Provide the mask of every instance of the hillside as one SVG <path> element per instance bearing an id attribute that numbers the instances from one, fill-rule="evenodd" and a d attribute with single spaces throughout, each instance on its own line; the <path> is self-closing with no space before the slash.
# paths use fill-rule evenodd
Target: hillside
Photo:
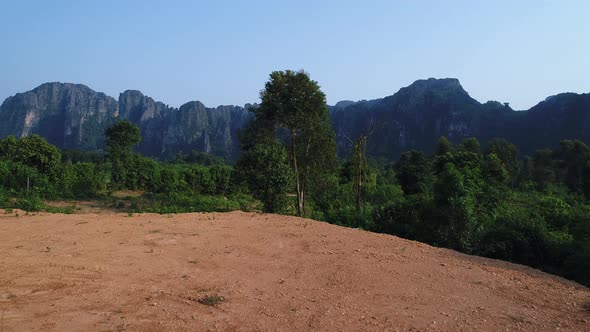
<path id="1" fill-rule="evenodd" d="M 431 79 L 417 81 L 388 97 L 369 101 L 343 101 L 329 107 L 340 156 L 345 156 L 351 149 L 349 138 L 354 139 L 364 132 L 374 131 L 368 142 L 367 152 L 372 156 L 397 159 L 401 152 L 415 149 L 431 153 L 439 136 L 446 136 L 455 144 L 468 137 L 477 137 L 483 144 L 496 136 L 505 138 L 517 145 L 522 152 L 530 153 L 538 149 L 556 146 L 562 139 L 579 139 L 590 144 L 590 94 L 565 93 L 549 97 L 527 111 L 514 111 L 507 105 L 494 101 L 482 103 L 470 97 L 457 79 Z M 19 137 L 31 134 L 39 134 L 58 147 L 83 150 L 101 150 L 104 146 L 103 131 L 117 119 L 126 119 L 138 125 L 142 132 L 143 140 L 137 149 L 145 155 L 165 159 L 174 158 L 178 152 L 189 153 L 193 150 L 210 153 L 234 161 L 240 154 L 239 134 L 253 116 L 247 109 L 250 105 L 207 107 L 199 101 L 190 101 L 176 109 L 134 90 L 128 90 L 120 94 L 118 100 L 79 84 L 61 83 L 46 83 L 30 91 L 10 97 L 0 106 L 0 139 L 11 134 Z"/>
<path id="2" fill-rule="evenodd" d="M 590 326 L 590 290 L 575 283 L 518 265 L 466 255 L 387 235 L 382 235 L 294 217 L 239 212 L 206 214 L 160 215 L 145 214 L 130 216 L 120 214 L 36 215 L 0 214 L 0 306 L 2 331 L 33 330 L 143 330 L 237 330 L 408 331 L 508 331 L 584 331 Z"/>

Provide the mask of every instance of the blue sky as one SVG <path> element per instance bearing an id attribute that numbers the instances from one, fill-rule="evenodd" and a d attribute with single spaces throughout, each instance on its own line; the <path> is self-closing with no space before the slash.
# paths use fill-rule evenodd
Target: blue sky
<path id="1" fill-rule="evenodd" d="M 286 69 L 305 69 L 321 86 L 331 104 L 343 99 L 359 100 L 385 97 L 421 78 L 436 77 L 456 77 L 473 97 L 483 102 L 492 99 L 510 103 L 516 109 L 529 108 L 547 96 L 561 92 L 590 93 L 590 0 L 528 1 L 453 1 L 369 1 L 328 0 L 270 1 L 263 0 L 239 1 L 220 0 L 214 1 L 59 1 L 0 0 L 0 100 L 50 81 L 82 83 L 116 98 L 125 89 L 137 89 L 158 100 L 176 107 L 189 100 L 199 100 L 209 106 L 256 102 L 270 71 Z"/>

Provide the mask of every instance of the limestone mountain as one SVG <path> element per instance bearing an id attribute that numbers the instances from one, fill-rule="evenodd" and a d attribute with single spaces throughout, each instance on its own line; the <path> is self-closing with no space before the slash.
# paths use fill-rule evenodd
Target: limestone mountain
<path id="1" fill-rule="evenodd" d="M 432 153 L 437 140 L 441 136 L 447 136 L 453 143 L 458 143 L 465 138 L 472 137 L 478 138 L 482 144 L 495 137 L 505 138 L 517 145 L 522 152 L 530 153 L 537 149 L 555 146 L 563 139 L 579 139 L 590 143 L 590 94 L 580 94 L 568 93 L 551 97 L 527 111 L 514 111 L 507 104 L 491 101 L 482 104 L 469 96 L 457 79 L 431 79 L 419 80 L 391 96 L 376 100 L 364 101 L 331 107 L 332 124 L 336 132 L 339 151 L 343 156 L 350 148 L 351 144 L 348 138 L 354 139 L 363 133 L 372 133 L 368 141 L 368 153 L 373 156 L 394 159 L 398 157 L 401 152 L 414 149 Z"/>
<path id="2" fill-rule="evenodd" d="M 530 153 L 537 149 L 555 146 L 561 139 L 580 139 L 590 144 L 590 94 L 565 93 L 550 97 L 527 111 L 515 111 L 507 105 L 494 101 L 482 103 L 470 97 L 457 79 L 431 79 L 419 80 L 390 96 L 380 99 L 359 102 L 343 101 L 329 107 L 333 126 L 336 133 L 339 155 L 346 156 L 351 147 L 350 140 L 354 140 L 362 133 L 372 132 L 367 147 L 370 156 L 397 159 L 401 152 L 413 149 L 432 152 L 439 137 L 446 136 L 455 144 L 468 137 L 477 137 L 483 145 L 491 138 L 502 137 L 516 144 L 523 153 Z M 179 152 L 188 153 L 192 150 L 210 153 L 234 161 L 240 154 L 239 133 L 253 117 L 247 106 L 221 106 L 211 109 L 197 101 L 188 102 L 178 108 L 171 107 L 131 89 L 120 94 L 118 100 L 79 84 L 61 83 L 46 83 L 30 91 L 7 98 L 0 107 L 0 138 L 10 135 L 21 136 L 39 134 L 58 147 L 85 150 L 99 150 L 104 147 L 104 130 L 118 119 L 126 119 L 140 126 L 143 139 L 137 150 L 143 154 L 164 159 L 172 158 Z"/>
<path id="3" fill-rule="evenodd" d="M 87 150 L 94 150 L 102 147 L 104 143 L 104 130 L 118 114 L 118 104 L 115 99 L 102 93 L 96 92 L 84 85 L 64 83 L 46 83 L 30 91 L 7 98 L 0 107 L 0 137 L 4 137 L 9 135 L 24 136 L 32 134 L 38 134 L 44 137 L 51 143 L 63 148 Z"/>
<path id="4" fill-rule="evenodd" d="M 44 137 L 51 143 L 63 148 L 85 150 L 101 150 L 104 146 L 104 130 L 118 119 L 125 119 L 139 125 L 142 135 L 142 141 L 136 150 L 146 155 L 163 158 L 172 158 L 179 152 L 189 153 L 193 150 L 211 153 L 231 160 L 236 159 L 240 152 L 238 133 L 246 124 L 252 116 L 244 107 L 234 106 L 220 106 L 216 108 L 208 108 L 198 101 L 186 103 L 179 108 L 174 108 L 156 101 L 136 90 L 128 90 L 120 94 L 118 101 L 101 93 L 96 92 L 83 85 L 66 83 L 46 83 L 29 92 L 21 93 L 7 99 L 0 107 L 0 138 L 11 134 L 20 137 L 33 134 L 38 134 Z"/>

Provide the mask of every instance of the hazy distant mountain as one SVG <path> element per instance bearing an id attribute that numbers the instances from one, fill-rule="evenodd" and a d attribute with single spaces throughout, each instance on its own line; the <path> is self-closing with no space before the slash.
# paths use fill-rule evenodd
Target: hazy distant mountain
<path id="1" fill-rule="evenodd" d="M 397 158 L 401 152 L 412 149 L 431 152 L 438 138 L 444 135 L 456 143 L 467 137 L 477 137 L 483 144 L 493 137 L 503 137 L 517 144 L 523 152 L 528 153 L 537 149 L 555 145 L 562 139 L 581 139 L 590 144 L 590 94 L 566 93 L 550 97 L 527 111 L 514 111 L 507 105 L 492 101 L 482 104 L 469 96 L 457 79 L 431 79 L 419 80 L 388 97 L 367 101 L 343 101 L 329 107 L 341 157 L 350 151 L 349 138 L 353 140 L 362 133 L 373 132 L 368 141 L 368 152 L 374 157 Z M 239 132 L 253 116 L 245 107 L 227 106 L 209 108 L 197 101 L 189 102 L 176 109 L 131 89 L 120 94 L 118 100 L 79 84 L 59 83 L 46 83 L 30 91 L 7 98 L 0 107 L 0 138 L 10 135 L 20 136 L 39 134 L 47 138 L 49 142 L 63 148 L 87 150 L 100 150 L 104 144 L 104 130 L 118 118 L 130 120 L 141 128 L 143 139 L 137 150 L 144 154 L 162 158 L 171 158 L 179 152 L 203 151 L 234 160 L 239 154 Z"/>
<path id="2" fill-rule="evenodd" d="M 21 137 L 31 134 L 38 134 L 44 137 L 51 143 L 63 148 L 87 150 L 98 150 L 104 147 L 104 130 L 118 118 L 128 120 L 140 126 L 143 139 L 137 150 L 144 154 L 164 158 L 174 157 L 178 152 L 188 153 L 193 149 L 218 155 L 233 160 L 240 154 L 238 133 L 253 115 L 243 107 L 231 106 L 220 106 L 216 108 L 208 108 L 199 102 L 189 102 L 177 109 L 155 101 L 136 90 L 128 90 L 120 94 L 118 101 L 102 93 L 98 93 L 83 85 L 64 83 L 46 83 L 29 92 L 21 93 L 7 99 L 0 107 L 0 138 L 10 135 Z"/>
<path id="3" fill-rule="evenodd" d="M 447 136 L 452 142 L 457 143 L 468 137 L 477 137 L 483 145 L 491 138 L 503 137 L 516 144 L 522 152 L 529 153 L 538 149 L 557 145 L 561 139 L 581 139 L 590 144 L 590 94 L 578 94 L 568 93 L 551 97 L 527 111 L 514 111 L 506 104 L 490 101 L 483 104 L 470 97 L 462 87 L 457 79 L 431 79 L 419 80 L 391 96 L 380 99 L 349 104 L 344 107 L 331 106 L 331 117 L 341 155 L 349 151 L 351 145 L 347 137 L 354 139 L 362 133 L 374 132 L 368 139 L 368 152 L 373 156 L 392 158 L 397 158 L 401 152 L 413 149 L 432 152 L 439 136 Z"/>
<path id="4" fill-rule="evenodd" d="M 116 100 L 102 93 L 98 93 L 83 85 L 78 84 L 46 83 L 28 92 L 20 93 L 6 99 L 0 107 L 0 138 L 8 135 L 25 136 L 31 134 L 39 134 L 52 143 L 60 147 L 76 149 L 91 150 L 102 147 L 104 143 L 104 129 L 117 114 L 118 110 L 118 105 Z"/>

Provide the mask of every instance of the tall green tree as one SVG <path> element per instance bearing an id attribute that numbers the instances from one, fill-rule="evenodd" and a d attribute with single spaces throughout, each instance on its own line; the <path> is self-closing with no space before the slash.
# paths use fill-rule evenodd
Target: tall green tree
<path id="1" fill-rule="evenodd" d="M 38 135 L 33 135 L 17 139 L 13 136 L 9 136 L 0 141 L 0 159 L 5 159 L 20 163 L 34 168 L 46 175 L 54 175 L 56 169 L 61 159 L 61 154 L 56 146 L 49 144 L 45 139 Z"/>
<path id="2" fill-rule="evenodd" d="M 114 124 L 106 130 L 106 145 L 110 154 L 116 154 L 118 155 L 131 153 L 134 146 L 141 142 L 141 136 L 139 127 L 126 120 L 124 120 Z"/>
<path id="3" fill-rule="evenodd" d="M 326 104 L 326 99 L 317 82 L 311 79 L 305 71 L 273 71 L 260 95 L 261 99 L 260 107 L 254 109 L 257 123 L 279 129 L 279 133 L 286 132 L 289 155 L 294 176 L 297 201 L 297 214 L 301 216 L 305 215 L 307 187 L 313 187 L 313 183 L 327 173 L 335 172 L 337 167 L 336 148 L 334 136 Z"/>
<path id="4" fill-rule="evenodd" d="M 397 169 L 396 172 L 397 180 L 405 194 L 409 195 L 428 192 L 432 179 L 431 163 L 422 152 L 414 150 L 411 151 L 402 153 L 398 162 L 396 165 Z"/>
<path id="5" fill-rule="evenodd" d="M 481 147 L 479 142 L 476 138 L 472 137 L 463 140 L 460 145 L 460 150 L 467 152 L 475 153 L 477 154 L 481 153 Z"/>
<path id="6" fill-rule="evenodd" d="M 515 145 L 511 143 L 504 139 L 496 138 L 489 141 L 486 150 L 487 155 L 491 154 L 495 154 L 502 162 L 509 173 L 510 177 L 514 180 L 518 172 L 518 159 L 517 161 L 518 150 Z"/>
<path id="7" fill-rule="evenodd" d="M 248 188 L 253 196 L 261 200 L 264 206 L 264 211 L 274 213 L 284 212 L 287 204 L 287 193 L 292 181 L 292 175 L 286 150 L 277 142 L 265 145 L 261 144 L 253 146 L 250 150 L 244 152 L 243 157 L 237 162 L 236 169 L 237 177 L 246 182 Z"/>
<path id="8" fill-rule="evenodd" d="M 441 136 L 438 141 L 436 146 L 435 155 L 438 156 L 443 155 L 452 151 L 453 147 L 451 142 L 445 136 Z"/>
<path id="9" fill-rule="evenodd" d="M 145 179 L 149 178 L 148 174 L 153 175 L 157 169 L 157 165 L 154 161 L 145 160 L 140 156 L 133 153 L 133 146 L 137 144 L 141 141 L 140 129 L 135 125 L 130 122 L 124 120 L 114 124 L 105 131 L 108 156 L 112 165 L 112 173 L 113 183 L 117 186 L 136 190 L 144 187 L 146 183 Z M 152 187 L 155 183 L 151 183 Z"/>
<path id="10" fill-rule="evenodd" d="M 366 155 L 366 150 L 367 136 L 361 134 L 359 138 L 354 143 L 352 160 L 353 172 L 353 192 L 355 199 L 356 211 L 359 212 L 361 208 L 361 203 L 363 206 L 363 211 L 366 204 L 367 188 L 368 165 Z"/>

